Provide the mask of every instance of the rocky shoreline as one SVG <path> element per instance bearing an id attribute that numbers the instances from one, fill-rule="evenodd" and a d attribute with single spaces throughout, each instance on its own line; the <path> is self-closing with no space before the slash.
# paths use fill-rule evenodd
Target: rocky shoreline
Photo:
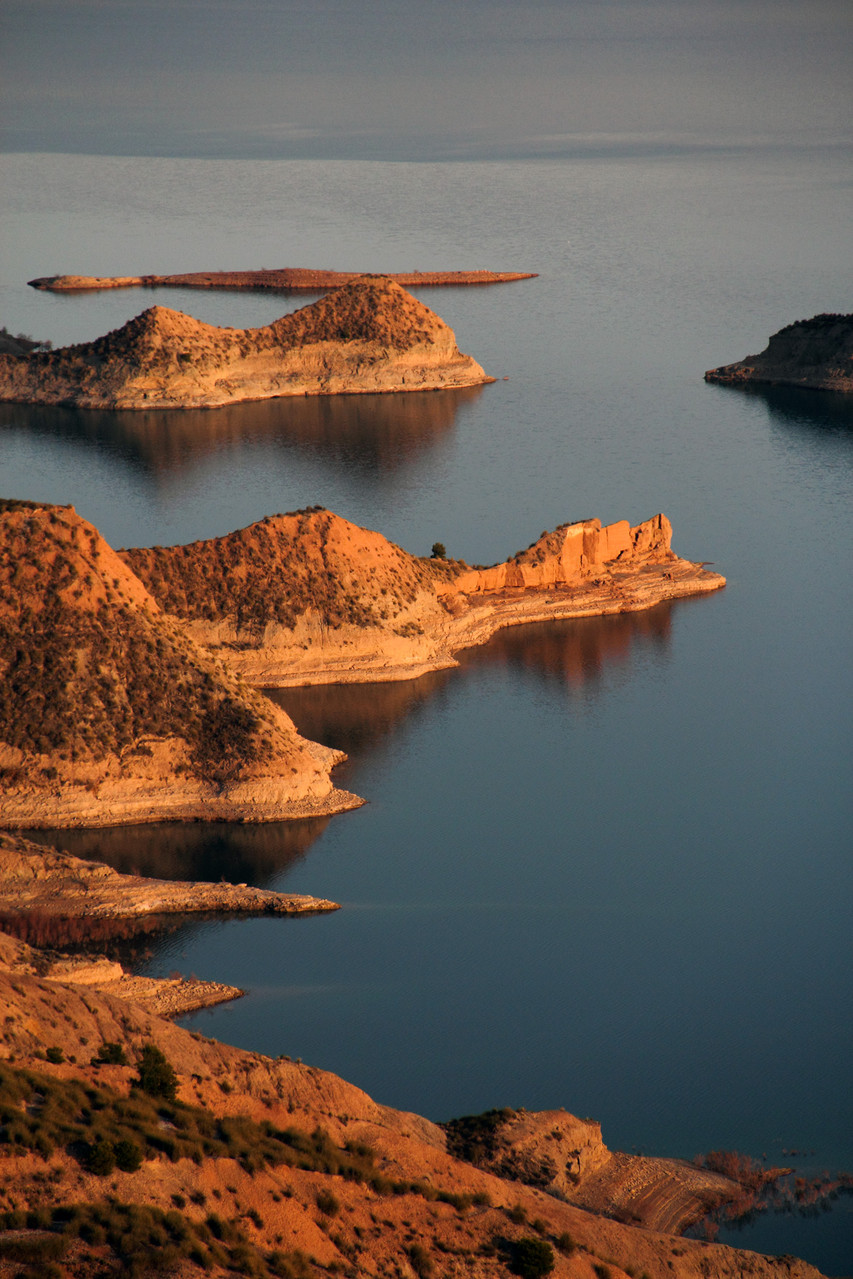
<path id="1" fill-rule="evenodd" d="M 147 917 L 207 913 L 235 913 L 255 915 L 297 915 L 323 913 L 340 909 L 338 903 L 311 896 L 281 893 L 242 884 L 160 880 L 122 874 L 101 863 L 83 860 L 63 852 L 44 848 L 19 837 L 0 833 L 0 916 L 6 925 L 35 915 L 42 919 L 133 920 Z"/>

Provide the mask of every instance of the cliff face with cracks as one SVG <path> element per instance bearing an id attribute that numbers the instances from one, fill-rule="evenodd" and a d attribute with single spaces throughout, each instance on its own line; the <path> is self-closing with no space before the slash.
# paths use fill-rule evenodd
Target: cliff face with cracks
<path id="1" fill-rule="evenodd" d="M 272 517 L 228 536 L 179 548 L 136 549 L 120 552 L 167 612 L 181 619 L 195 639 L 219 653 L 252 684 L 267 686 L 405 679 L 455 663 L 454 652 L 484 642 L 500 628 L 525 622 L 633 611 L 670 599 L 720 589 L 726 579 L 673 554 L 670 522 L 661 514 L 633 528 L 625 520 L 603 528 L 598 519 L 563 525 L 504 562 L 488 568 L 412 556 L 377 533 L 359 528 L 323 509 Z"/>
<path id="2" fill-rule="evenodd" d="M 823 314 L 787 326 L 772 336 L 765 350 L 735 363 L 707 371 L 704 379 L 709 382 L 738 386 L 757 384 L 787 386 L 847 393 L 853 392 L 853 315 Z"/>
<path id="3" fill-rule="evenodd" d="M 394 282 L 383 277 L 364 277 L 345 285 L 312 304 L 265 327 L 246 330 L 216 327 L 163 307 L 150 308 L 119 329 L 91 343 L 24 355 L 0 354 L 0 400 L 88 408 L 137 409 L 207 407 L 287 396 L 422 390 L 478 385 L 490 381 L 478 363 L 458 350 L 453 332 L 438 316 Z"/>
<path id="4" fill-rule="evenodd" d="M 96 825 L 175 819 L 269 820 L 339 811 L 362 802 L 331 785 L 330 768 L 343 756 L 300 737 L 288 715 L 245 685 L 166 616 L 141 582 L 92 527 L 70 508 L 9 501 L 0 505 L 0 825 L 20 827 Z"/>

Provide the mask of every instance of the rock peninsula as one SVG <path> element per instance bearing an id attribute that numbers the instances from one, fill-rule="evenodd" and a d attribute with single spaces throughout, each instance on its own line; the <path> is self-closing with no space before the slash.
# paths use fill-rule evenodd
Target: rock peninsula
<path id="1" fill-rule="evenodd" d="M 329 773 L 343 755 L 303 739 L 285 713 L 245 684 L 212 653 L 199 647 L 162 609 L 127 565 L 73 508 L 9 501 L 0 503 L 0 827 L 89 826 L 168 820 L 264 821 L 342 811 L 362 801 L 332 784 Z"/>
<path id="2" fill-rule="evenodd" d="M 795 387 L 849 393 L 853 392 L 853 314 L 822 314 L 786 326 L 773 335 L 764 351 L 732 364 L 709 370 L 705 374 L 705 381 L 735 386 L 757 384 Z"/>
<path id="3" fill-rule="evenodd" d="M 0 513 L 0 826 L 19 828 L 114 825 L 167 820 L 274 821 L 340 812 L 363 801 L 333 785 L 331 771 L 344 755 L 302 738 L 285 712 L 256 690 L 261 687 L 406 679 L 456 664 L 455 652 L 484 642 L 500 628 L 528 622 L 640 610 L 674 598 L 717 590 L 726 579 L 673 554 L 670 523 L 662 514 L 634 527 L 588 520 L 562 526 L 502 563 L 484 569 L 448 559 L 418 557 L 320 507 L 270 518 L 224 537 L 185 546 L 114 551 L 72 508 L 6 500 Z"/>
<path id="4" fill-rule="evenodd" d="M 529 548 L 490 568 L 472 567 L 463 561 L 413 556 L 376 532 L 365 530 L 321 508 L 268 518 L 230 535 L 182 547 L 135 549 L 119 552 L 167 615 L 184 626 L 195 640 L 219 655 L 249 683 L 266 687 L 405 679 L 455 664 L 455 652 L 487 641 L 499 628 L 536 621 L 643 610 L 666 600 L 717 590 L 726 583 L 722 576 L 676 556 L 671 547 L 672 526 L 663 514 L 631 528 L 627 520 L 603 527 L 598 519 L 570 523 L 541 535 Z"/>
<path id="5" fill-rule="evenodd" d="M 0 354 L 0 400 L 95 409 L 145 409 L 213 407 L 247 401 L 292 396 L 414 391 L 474 386 L 493 381 L 473 359 L 459 352 L 453 332 L 436 314 L 393 281 L 382 277 L 362 277 L 343 285 L 317 301 L 266 326 L 253 329 L 220 328 L 160 306 L 151 307 L 120 328 L 90 343 L 22 355 Z"/>
<path id="6" fill-rule="evenodd" d="M 75 292 L 134 287 L 170 287 L 226 290 L 319 291 L 336 288 L 359 278 L 361 273 L 309 268 L 280 268 L 238 271 L 214 271 L 159 275 L 104 277 L 65 275 L 37 278 L 27 282 L 30 286 L 43 291 Z M 535 273 L 454 270 L 425 272 L 418 271 L 381 273 L 405 288 L 420 287 L 487 285 L 536 278 Z"/>

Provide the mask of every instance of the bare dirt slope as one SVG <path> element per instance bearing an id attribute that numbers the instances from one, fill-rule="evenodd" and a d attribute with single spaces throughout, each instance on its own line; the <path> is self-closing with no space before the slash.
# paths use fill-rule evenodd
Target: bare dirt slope
<path id="1" fill-rule="evenodd" d="M 284 712 L 244 685 L 212 655 L 198 647 L 162 610 L 140 581 L 92 527 L 71 508 L 8 501 L 0 504 L 0 825 L 9 826 L 97 825 L 169 819 L 265 820 L 343 810 L 361 801 L 333 787 L 329 772 L 341 755 L 302 739 Z"/>
<path id="2" fill-rule="evenodd" d="M 183 1277 L 232 1273 L 317 1279 L 322 1275 L 503 1279 L 509 1273 L 546 1273 L 517 1268 L 523 1258 L 551 1256 L 555 1279 L 642 1276 L 652 1279 L 736 1279 L 819 1279 L 817 1270 L 792 1258 L 772 1258 L 616 1221 L 565 1202 L 546 1191 L 460 1160 L 448 1151 L 445 1131 L 423 1118 L 381 1106 L 356 1087 L 330 1074 L 283 1058 L 273 1060 L 193 1035 L 122 1000 L 42 977 L 0 971 L 0 999 L 7 1013 L 0 1040 L 0 1098 L 8 1139 L 0 1156 L 0 1276 L 72 1276 L 144 1273 L 143 1258 Z M 162 1073 L 143 1081 L 141 1050 L 157 1046 L 177 1075 L 178 1103 L 146 1091 L 162 1083 Z M 556 1111 L 564 1133 L 582 1121 Z M 44 1259 L 59 1256 L 62 1269 L 47 1270 Z M 127 1064 L 97 1064 L 105 1056 L 126 1058 Z M 539 1129 L 558 1123 L 552 1114 L 540 1118 Z M 121 1142 L 122 1161 L 136 1170 L 115 1166 Z"/>
<path id="3" fill-rule="evenodd" d="M 296 395 L 402 391 L 474 386 L 491 380 L 474 360 L 459 351 L 453 332 L 437 315 L 394 282 L 384 277 L 362 277 L 337 289 L 316 302 L 265 327 L 253 329 L 217 328 L 161 306 L 151 307 L 119 329 L 91 343 L 26 355 L 0 354 L 0 400 L 117 409 L 194 408 Z"/>
<path id="4" fill-rule="evenodd" d="M 764 384 L 802 387 L 806 389 L 829 390 L 848 393 L 853 392 L 853 315 L 823 314 L 786 326 L 771 337 L 765 350 L 735 363 L 705 372 L 705 381 L 732 385 Z"/>
<path id="5" fill-rule="evenodd" d="M 267 519 L 232 534 L 183 547 L 136 549 L 119 552 L 166 612 L 185 623 L 193 637 L 217 652 L 250 683 L 268 686 L 408 678 L 455 663 L 454 652 L 485 641 L 500 627 L 531 621 L 639 610 L 675 597 L 717 590 L 726 579 L 672 553 L 670 523 L 662 514 L 631 529 L 626 520 L 603 528 L 597 519 L 569 524 L 542 535 L 529 548 L 490 568 L 472 568 L 463 561 L 415 557 L 376 533 L 362 529 L 319 507 Z"/>

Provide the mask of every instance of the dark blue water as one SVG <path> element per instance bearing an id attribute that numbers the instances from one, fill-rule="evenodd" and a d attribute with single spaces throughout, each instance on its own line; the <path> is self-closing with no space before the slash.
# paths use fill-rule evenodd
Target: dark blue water
<path id="1" fill-rule="evenodd" d="M 192 924 L 156 943 L 147 971 L 182 969 L 247 987 L 247 998 L 190 1019 L 207 1033 L 269 1054 L 287 1053 L 344 1075 L 387 1103 L 441 1118 L 501 1105 L 558 1106 L 600 1119 L 611 1147 L 688 1156 L 727 1147 L 778 1162 L 794 1147 L 809 1167 L 853 1168 L 850 1090 L 850 661 L 853 410 L 837 396 L 777 391 L 746 394 L 704 384 L 703 369 L 758 351 L 783 323 L 822 311 L 850 310 L 848 187 L 836 157 L 757 152 L 747 155 L 460 165 L 91 160 L 20 156 L 4 158 L 6 245 L 0 293 L 6 325 L 61 342 L 93 337 L 157 301 L 223 324 L 263 323 L 305 299 L 165 292 L 57 298 L 25 290 L 24 279 L 54 272 L 116 273 L 304 264 L 375 269 L 478 267 L 539 270 L 539 280 L 501 288 L 421 294 L 455 328 L 460 345 L 503 382 L 466 394 L 251 405 L 195 415 L 96 414 L 0 408 L 3 495 L 71 502 L 116 545 L 170 543 L 226 532 L 266 514 L 319 502 L 421 554 L 437 539 L 471 562 L 495 562 L 565 519 L 671 516 L 680 553 L 711 562 L 729 578 L 726 591 L 638 616 L 519 629 L 464 657 L 461 669 L 390 687 L 298 690 L 280 696 L 304 732 L 351 752 L 340 781 L 370 800 L 366 808 L 328 820 L 267 827 L 158 828 L 60 835 L 65 846 L 150 873 L 235 878 L 333 897 L 345 908 L 329 918 Z M 775 1252 L 800 1252 L 830 1273 L 849 1271 L 853 1234 L 844 1205 L 816 1223 L 769 1217 L 735 1238 Z"/>

